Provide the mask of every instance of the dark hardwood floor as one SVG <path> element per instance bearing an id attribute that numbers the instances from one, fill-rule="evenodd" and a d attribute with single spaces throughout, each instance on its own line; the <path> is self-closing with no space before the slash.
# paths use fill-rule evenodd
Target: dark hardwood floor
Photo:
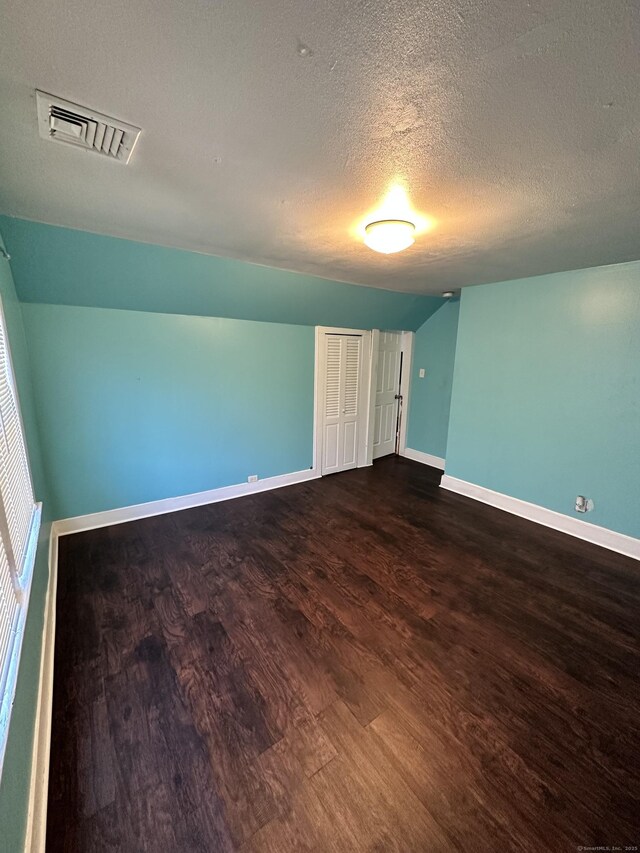
<path id="1" fill-rule="evenodd" d="M 596 845 L 640 845 L 640 658 L 639 643 L 640 564 L 439 489 L 438 471 L 390 457 L 375 466 L 259 495 L 67 537 L 60 541 L 54 710 L 47 851 L 196 851 L 245 853 L 303 851 L 572 851 Z"/>

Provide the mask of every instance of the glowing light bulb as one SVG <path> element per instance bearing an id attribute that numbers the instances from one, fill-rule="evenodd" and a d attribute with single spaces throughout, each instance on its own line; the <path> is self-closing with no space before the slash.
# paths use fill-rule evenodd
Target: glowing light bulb
<path id="1" fill-rule="evenodd" d="M 365 243 L 369 248 L 381 253 L 390 254 L 402 251 L 412 245 L 417 237 L 431 230 L 436 221 L 413 209 L 404 186 L 397 183 L 392 185 L 380 203 L 366 214 L 354 227 L 352 233 Z"/>
<path id="2" fill-rule="evenodd" d="M 388 219 L 371 222 L 366 226 L 364 241 L 367 246 L 375 251 L 386 254 L 391 254 L 404 250 L 414 243 L 415 224 L 406 220 Z"/>

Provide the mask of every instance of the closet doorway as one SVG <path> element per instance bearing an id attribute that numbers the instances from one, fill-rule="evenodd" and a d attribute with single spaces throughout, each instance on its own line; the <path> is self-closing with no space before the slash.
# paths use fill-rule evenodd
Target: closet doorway
<path id="1" fill-rule="evenodd" d="M 414 333 L 409 332 L 349 329 L 332 327 L 316 327 L 314 442 L 314 469 L 322 476 L 372 464 L 373 459 L 394 453 L 404 454 L 407 405 Z"/>

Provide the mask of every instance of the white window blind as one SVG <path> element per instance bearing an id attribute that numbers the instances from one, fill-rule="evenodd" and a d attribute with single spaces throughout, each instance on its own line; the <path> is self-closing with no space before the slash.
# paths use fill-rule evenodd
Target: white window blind
<path id="1" fill-rule="evenodd" d="M 18 399 L 11 362 L 4 315 L 0 304 L 0 771 L 2 766 L 9 720 L 15 689 L 19 657 L 26 614 L 40 518 L 40 508 L 35 502 Z"/>

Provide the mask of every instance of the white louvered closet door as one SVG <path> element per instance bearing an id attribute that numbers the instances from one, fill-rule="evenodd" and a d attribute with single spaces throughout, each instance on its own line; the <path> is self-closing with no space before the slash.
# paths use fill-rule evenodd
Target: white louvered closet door
<path id="1" fill-rule="evenodd" d="M 355 468 L 357 464 L 360 387 L 362 367 L 362 335 L 338 335 L 326 334 L 325 338 L 326 358 L 323 427 L 322 475 Z"/>

